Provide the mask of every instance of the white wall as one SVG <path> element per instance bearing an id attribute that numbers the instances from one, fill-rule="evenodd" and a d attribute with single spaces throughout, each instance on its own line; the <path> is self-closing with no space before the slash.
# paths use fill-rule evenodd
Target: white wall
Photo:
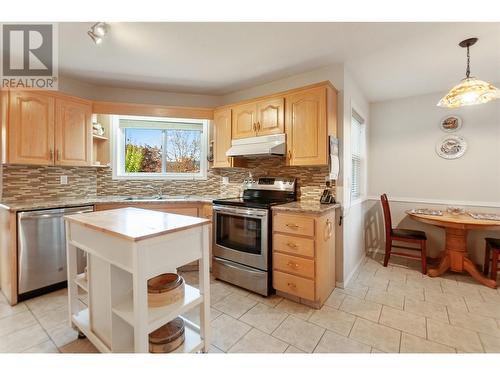
<path id="1" fill-rule="evenodd" d="M 372 199 L 365 205 L 365 249 L 380 249 L 384 248 L 383 218 L 378 197 L 385 192 L 389 196 L 394 226 L 425 230 L 429 238 L 428 244 L 431 256 L 437 256 L 444 245 L 444 234 L 442 230 L 430 225 L 418 223 L 408 218 L 404 212 L 409 209 L 419 207 L 434 207 L 444 209 L 449 205 L 461 205 L 471 211 L 490 212 L 500 212 L 500 101 L 452 110 L 440 108 L 435 105 L 444 93 L 435 93 L 425 95 L 374 103 L 370 107 L 369 158 L 369 194 Z M 455 133 L 464 137 L 468 144 L 468 150 L 462 158 L 453 160 L 442 159 L 435 152 L 436 143 L 447 134 L 439 129 L 439 123 L 442 117 L 452 113 L 460 116 L 463 121 L 463 128 Z M 483 236 L 489 235 L 500 237 L 500 233 L 471 231 L 468 240 L 468 245 L 474 261 L 481 264 L 484 246 Z"/>
<path id="2" fill-rule="evenodd" d="M 369 103 L 362 91 L 350 74 L 348 70 L 344 70 L 344 88 L 342 106 L 342 121 L 339 126 L 339 137 L 341 141 L 340 151 L 342 163 L 341 174 L 337 183 L 337 196 L 343 205 L 343 224 L 341 228 L 337 227 L 337 260 L 342 260 L 337 262 L 337 279 L 340 285 L 346 285 L 351 279 L 357 268 L 365 257 L 364 236 L 364 222 L 363 201 L 366 195 L 366 186 L 368 181 L 364 181 L 363 198 L 356 202 L 350 202 L 351 176 L 351 153 L 350 148 L 351 138 L 350 134 L 352 110 L 356 110 L 365 120 L 365 126 L 368 135 L 370 125 L 369 121 L 370 111 Z M 366 172 L 367 164 L 364 167 Z"/>
<path id="3" fill-rule="evenodd" d="M 60 77 L 59 86 L 59 90 L 65 93 L 94 100 L 147 104 L 170 106 L 207 107 L 215 107 L 222 104 L 222 97 L 215 95 L 203 95 L 180 93 L 152 90 L 144 90 L 98 86 L 78 81 L 68 77 Z"/>
<path id="4" fill-rule="evenodd" d="M 228 104 L 240 101 L 291 89 L 328 80 L 335 86 L 337 90 L 342 91 L 344 86 L 343 81 L 343 76 L 344 72 L 342 64 L 333 64 L 315 70 L 292 76 L 247 89 L 231 93 L 223 96 L 221 101 L 225 104 Z"/>

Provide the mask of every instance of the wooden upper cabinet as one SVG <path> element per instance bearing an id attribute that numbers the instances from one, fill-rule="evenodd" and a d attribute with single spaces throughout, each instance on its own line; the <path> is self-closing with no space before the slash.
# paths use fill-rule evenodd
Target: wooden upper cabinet
<path id="1" fill-rule="evenodd" d="M 284 133 L 284 100 L 283 96 L 278 98 L 273 98 L 263 101 L 258 102 L 256 106 L 257 120 L 257 134 L 258 136 Z"/>
<path id="2" fill-rule="evenodd" d="M 231 111 L 230 107 L 225 109 L 217 110 L 214 111 L 214 120 L 213 124 L 214 128 L 214 142 L 213 155 L 214 153 L 213 167 L 218 168 L 231 167 L 231 158 L 227 157 L 226 153 L 231 146 Z"/>
<path id="3" fill-rule="evenodd" d="M 232 108 L 232 139 L 238 139 L 252 137 L 256 136 L 256 103 L 249 103 L 236 106 Z"/>
<path id="4" fill-rule="evenodd" d="M 6 162 L 16 164 L 48 165 L 54 163 L 54 107 L 55 100 L 51 96 L 33 91 L 25 91 L 21 92 L 11 91 L 9 101 L 9 120 L 7 136 L 8 149 Z"/>
<path id="5" fill-rule="evenodd" d="M 86 166 L 91 165 L 91 158 L 92 140 L 91 123 L 92 107 L 90 103 L 82 102 L 70 99 L 57 99 L 56 100 L 55 144 L 55 165 Z"/>
<path id="6" fill-rule="evenodd" d="M 327 111 L 327 87 L 318 87 L 316 88 L 308 89 L 290 94 L 285 97 L 286 107 L 285 112 L 285 116 L 287 144 L 287 161 L 288 165 L 300 166 L 313 165 L 328 165 L 328 130 L 327 117 L 329 117 Z"/>

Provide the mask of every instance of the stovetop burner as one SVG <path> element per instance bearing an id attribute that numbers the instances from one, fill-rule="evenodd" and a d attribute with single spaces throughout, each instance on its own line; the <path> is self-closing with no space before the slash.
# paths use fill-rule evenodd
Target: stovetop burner
<path id="1" fill-rule="evenodd" d="M 244 189 L 243 196 L 239 197 L 219 199 L 213 201 L 214 204 L 232 206 L 248 207 L 269 209 L 271 206 L 288 203 L 296 200 L 296 192 L 295 179 L 291 179 L 268 177 L 262 177 L 256 180 L 251 179 L 244 181 Z"/>

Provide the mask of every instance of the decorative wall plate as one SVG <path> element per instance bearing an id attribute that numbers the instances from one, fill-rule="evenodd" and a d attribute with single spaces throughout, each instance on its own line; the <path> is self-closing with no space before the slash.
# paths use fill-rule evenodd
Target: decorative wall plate
<path id="1" fill-rule="evenodd" d="M 444 131 L 445 132 L 454 132 L 458 130 L 462 127 L 462 122 L 461 118 L 455 115 L 448 115 L 441 119 L 440 124 L 440 129 Z"/>
<path id="2" fill-rule="evenodd" d="M 467 144 L 464 138 L 459 136 L 454 135 L 450 135 L 441 139 L 436 145 L 436 151 L 439 156 L 445 159 L 454 159 L 459 158 L 464 155 L 467 148 Z"/>

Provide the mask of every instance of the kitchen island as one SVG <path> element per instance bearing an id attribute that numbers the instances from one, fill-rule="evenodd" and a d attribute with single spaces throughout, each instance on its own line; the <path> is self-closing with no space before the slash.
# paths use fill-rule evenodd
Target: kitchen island
<path id="1" fill-rule="evenodd" d="M 145 353 L 149 351 L 148 334 L 195 307 L 200 309 L 201 322 L 199 327 L 185 318 L 185 341 L 175 352 L 208 352 L 209 324 L 209 220 L 205 219 L 128 207 L 119 209 L 66 216 L 69 307 L 71 324 L 90 340 L 102 352 L 134 352 Z M 167 272 L 175 273 L 177 268 L 196 260 L 200 261 L 199 274 L 199 289 L 186 284 L 184 298 L 170 305 L 154 308 L 148 307 L 147 280 Z M 87 274 L 77 274 L 77 251 L 84 251 L 87 256 Z M 88 293 L 87 306 L 82 306 L 79 302 L 80 293 Z"/>

